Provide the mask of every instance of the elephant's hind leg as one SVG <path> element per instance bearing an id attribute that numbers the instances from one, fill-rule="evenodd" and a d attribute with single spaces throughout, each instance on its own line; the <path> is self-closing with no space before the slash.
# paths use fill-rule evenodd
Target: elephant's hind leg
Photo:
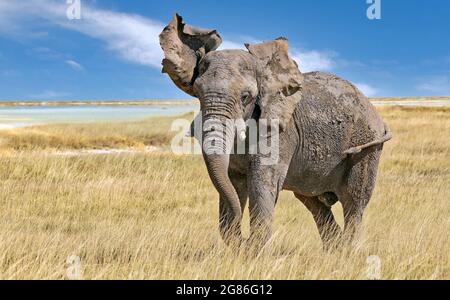
<path id="1" fill-rule="evenodd" d="M 367 153 L 352 166 L 348 171 L 345 178 L 346 183 L 343 185 L 344 189 L 340 192 L 339 199 L 343 206 L 345 227 L 344 228 L 344 237 L 348 242 L 352 242 L 359 237 L 364 211 L 370 200 L 375 184 L 379 160 L 382 151 L 378 149 L 374 149 L 368 153 Z"/>
<path id="2" fill-rule="evenodd" d="M 331 206 L 328 206 L 321 202 L 318 197 L 308 197 L 301 195 L 297 193 L 294 193 L 297 198 L 301 201 L 312 214 L 317 226 L 320 235 L 323 243 L 324 249 L 327 250 L 331 248 L 338 240 L 340 236 L 341 232 L 341 228 L 336 222 L 332 211 L 331 210 Z"/>

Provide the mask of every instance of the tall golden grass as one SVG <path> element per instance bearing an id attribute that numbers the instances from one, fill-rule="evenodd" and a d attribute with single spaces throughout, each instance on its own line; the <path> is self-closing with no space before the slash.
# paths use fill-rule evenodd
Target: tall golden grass
<path id="1" fill-rule="evenodd" d="M 172 138 L 177 132 L 171 130 L 171 124 L 175 119 L 180 118 L 193 119 L 194 113 L 187 113 L 183 115 L 172 117 L 154 117 L 147 119 L 131 122 L 117 122 L 54 124 L 42 125 L 4 130 L 0 131 L 0 152 L 13 152 L 31 150 L 46 150 L 50 151 L 54 150 L 73 149 L 92 149 L 125 148 L 143 148 L 146 146 L 160 146 L 169 145 Z"/>
<path id="2" fill-rule="evenodd" d="M 259 256 L 249 256 L 224 246 L 218 235 L 218 208 L 217 193 L 210 182 L 201 158 L 197 156 L 178 156 L 167 153 L 130 153 L 110 155 L 54 156 L 27 150 L 94 147 L 125 147 L 149 144 L 166 144 L 170 139 L 169 120 L 150 120 L 125 124 L 53 125 L 0 132 L 2 154 L 0 160 L 0 279 L 65 279 L 72 266 L 66 262 L 69 255 L 80 256 L 80 270 L 84 279 L 366 279 L 371 269 L 371 254 L 379 257 L 379 277 L 383 279 L 450 279 L 450 138 L 450 108 L 384 108 L 380 111 L 395 133 L 394 139 L 385 146 L 375 191 L 364 218 L 362 237 L 356 245 L 331 252 L 323 252 L 319 236 L 311 215 L 291 193 L 283 191 L 276 209 L 273 241 Z M 116 134 L 134 142 L 110 143 L 110 137 Z M 338 222 L 342 224 L 342 211 L 338 203 L 334 208 Z M 248 234 L 248 215 L 244 218 L 244 232 Z"/>

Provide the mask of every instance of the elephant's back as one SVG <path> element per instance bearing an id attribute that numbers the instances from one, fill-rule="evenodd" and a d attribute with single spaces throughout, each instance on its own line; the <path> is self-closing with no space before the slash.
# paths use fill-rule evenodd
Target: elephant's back
<path id="1" fill-rule="evenodd" d="M 332 178 L 338 176 L 342 170 L 341 166 L 345 157 L 342 153 L 349 148 L 367 143 L 384 135 L 384 123 L 373 106 L 369 101 L 353 84 L 334 75 L 320 72 L 305 73 L 302 91 L 303 95 L 302 99 L 299 103 L 294 115 L 298 129 L 301 142 L 298 156 L 289 172 L 300 173 L 302 178 L 309 178 L 312 187 L 321 189 L 317 184 L 317 179 L 327 177 Z"/>
<path id="2" fill-rule="evenodd" d="M 313 72 L 304 74 L 304 86 L 303 92 L 305 103 L 316 113 L 324 112 L 327 119 L 335 117 L 338 121 L 343 118 L 350 119 L 351 123 L 357 124 L 362 122 L 369 126 L 368 130 L 375 130 L 376 134 L 384 135 L 384 125 L 382 120 L 375 108 L 364 94 L 350 82 L 332 74 L 321 72 Z"/>
<path id="3" fill-rule="evenodd" d="M 308 114 L 303 117 L 313 122 L 320 122 L 315 124 L 337 134 L 344 132 L 350 129 L 352 134 L 357 136 L 361 132 L 367 133 L 367 136 L 352 141 L 363 144 L 384 135 L 384 123 L 375 108 L 370 102 L 367 97 L 363 94 L 350 82 L 332 74 L 320 72 L 312 72 L 304 74 L 303 91 L 303 97 L 299 104 L 299 109 Z M 357 146 L 350 144 L 344 146 Z"/>

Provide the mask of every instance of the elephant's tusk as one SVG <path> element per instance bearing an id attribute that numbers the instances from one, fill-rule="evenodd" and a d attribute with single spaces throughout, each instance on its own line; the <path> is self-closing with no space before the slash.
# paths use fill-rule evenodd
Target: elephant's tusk
<path id="1" fill-rule="evenodd" d="M 246 133 L 245 131 L 241 131 L 239 135 L 239 139 L 241 142 L 246 140 Z"/>
<path id="2" fill-rule="evenodd" d="M 238 132 L 238 137 L 241 142 L 246 140 L 246 125 L 245 121 L 241 118 L 236 121 L 236 128 Z"/>

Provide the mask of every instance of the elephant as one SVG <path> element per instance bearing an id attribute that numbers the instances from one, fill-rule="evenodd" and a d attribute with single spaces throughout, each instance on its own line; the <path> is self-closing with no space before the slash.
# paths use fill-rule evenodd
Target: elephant
<path id="1" fill-rule="evenodd" d="M 247 128 L 237 132 L 225 126 L 227 120 L 242 120 L 268 124 L 272 120 L 277 120 L 276 126 L 270 125 L 267 135 L 278 132 L 279 154 L 276 163 L 270 164 L 261 163 L 266 154 L 254 153 L 202 152 L 209 176 L 219 195 L 219 229 L 222 239 L 228 245 L 245 242 L 241 230 L 242 216 L 248 200 L 250 219 L 250 240 L 263 246 L 271 239 L 273 214 L 281 190 L 292 191 L 311 213 L 316 224 L 324 247 L 346 235 L 352 241 L 360 230 L 363 213 L 371 197 L 375 184 L 378 166 L 384 143 L 392 138 L 392 132 L 366 97 L 351 83 L 334 75 L 322 72 L 301 73 L 297 64 L 289 55 L 288 40 L 284 37 L 256 44 L 245 44 L 247 50 L 217 50 L 223 40 L 217 31 L 194 27 L 184 23 L 182 17 L 177 14 L 160 34 L 160 44 L 164 53 L 162 72 L 167 74 L 178 88 L 200 101 L 200 113 L 203 124 L 209 120 L 218 120 L 225 134 L 214 146 L 224 149 L 230 143 L 235 145 L 240 137 L 248 142 Z M 338 202 L 342 204 L 344 215 L 344 229 L 336 223 L 331 207 Z M 199 134 L 204 140 L 214 134 L 214 130 L 204 130 Z"/>

